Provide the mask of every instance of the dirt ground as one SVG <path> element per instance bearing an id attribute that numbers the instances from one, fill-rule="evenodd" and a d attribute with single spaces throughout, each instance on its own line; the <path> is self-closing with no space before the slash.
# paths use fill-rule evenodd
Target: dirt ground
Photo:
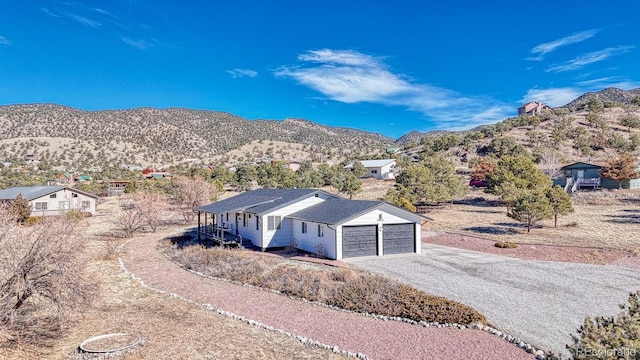
<path id="1" fill-rule="evenodd" d="M 93 259 L 89 270 L 99 287 L 93 307 L 77 315 L 69 332 L 49 349 L 35 351 L 25 345 L 15 349 L 0 349 L 0 359 L 44 359 L 77 358 L 76 349 L 83 340 L 96 335 L 115 332 L 130 332 L 142 337 L 143 343 L 130 352 L 118 357 L 124 359 L 204 359 L 223 358 L 252 359 L 259 358 L 322 359 L 340 358 L 331 352 L 303 344 L 289 337 L 260 329 L 222 316 L 199 307 L 141 287 L 121 271 L 114 254 L 106 249 L 113 248 L 114 241 L 107 242 L 104 234 L 111 232 L 113 213 L 119 210 L 118 198 L 101 199 L 96 216 L 86 219 L 87 247 Z M 506 216 L 506 210 L 481 191 L 475 191 L 465 201 L 430 209 L 425 215 L 433 219 L 424 226 L 426 231 L 460 234 L 499 241 L 506 240 L 524 244 L 538 244 L 619 249 L 638 254 L 640 248 L 640 201 L 622 201 L 609 196 L 578 198 L 574 213 L 559 218 L 558 228 L 554 228 L 552 219 L 541 222 L 527 234 L 525 227 Z M 376 199 L 381 197 L 394 182 L 367 181 L 362 192 L 353 198 Z M 160 230 L 167 235 L 183 227 L 178 225 Z M 146 233 L 138 236 L 158 238 L 158 234 Z"/>
<path id="2" fill-rule="evenodd" d="M 87 247 L 93 259 L 89 266 L 89 271 L 98 287 L 92 307 L 76 315 L 65 337 L 46 349 L 33 349 L 25 344 L 16 349 L 0 349 L 0 359 L 96 359 L 100 357 L 80 356 L 76 352 L 80 343 L 88 338 L 102 334 L 125 332 L 142 337 L 142 344 L 121 354 L 118 359 L 283 359 L 338 359 L 342 357 L 329 351 L 304 344 L 292 338 L 243 323 L 178 299 L 143 288 L 123 272 L 114 255 L 107 250 L 104 233 L 111 230 L 111 214 L 118 209 L 118 199 L 109 198 L 99 205 L 97 216 L 87 219 L 86 227 L 88 232 Z M 162 235 L 147 233 L 140 236 L 156 239 Z M 168 236 L 175 229 L 165 228 L 160 232 Z"/>
<path id="3" fill-rule="evenodd" d="M 444 205 L 430 210 L 425 214 L 434 220 L 426 225 L 425 229 L 493 239 L 499 241 L 511 241 L 524 244 L 538 244 L 606 248 L 640 252 L 640 201 L 623 200 L 607 197 L 607 193 L 595 194 L 586 200 L 577 198 L 579 203 L 574 203 L 575 212 L 558 218 L 558 227 L 554 228 L 553 220 L 545 220 L 537 223 L 528 234 L 525 225 L 506 216 L 506 207 L 499 204 L 482 191 L 477 191 L 470 196 L 468 201 L 453 204 L 453 206 Z M 484 201 L 474 201 L 474 197 L 486 199 Z"/>

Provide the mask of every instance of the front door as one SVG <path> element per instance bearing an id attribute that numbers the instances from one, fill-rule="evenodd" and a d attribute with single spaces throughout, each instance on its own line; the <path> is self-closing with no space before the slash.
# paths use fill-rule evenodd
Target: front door
<path id="1" fill-rule="evenodd" d="M 578 173 L 577 179 L 580 180 L 578 179 L 583 179 L 584 177 L 584 170 L 577 170 L 577 175 Z"/>

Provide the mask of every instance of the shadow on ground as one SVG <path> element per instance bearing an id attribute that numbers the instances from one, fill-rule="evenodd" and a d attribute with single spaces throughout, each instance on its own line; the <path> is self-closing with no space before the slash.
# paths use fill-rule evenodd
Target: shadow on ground
<path id="1" fill-rule="evenodd" d="M 640 224 L 640 215 L 634 215 L 630 214 L 628 215 L 605 215 L 610 219 L 604 220 L 604 221 L 616 224 Z M 631 210 L 623 210 L 626 212 L 635 212 L 637 211 Z"/>
<path id="2" fill-rule="evenodd" d="M 516 229 L 511 228 L 507 228 L 495 226 L 479 226 L 475 227 L 471 227 L 463 228 L 465 230 L 483 234 L 507 235 L 517 234 L 521 232 Z"/>

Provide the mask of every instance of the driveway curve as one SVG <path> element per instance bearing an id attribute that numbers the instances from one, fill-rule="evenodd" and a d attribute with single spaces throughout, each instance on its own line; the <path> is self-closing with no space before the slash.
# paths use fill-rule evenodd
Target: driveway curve
<path id="1" fill-rule="evenodd" d="M 572 343 L 570 334 L 577 334 L 577 330 L 587 316 L 605 315 L 616 315 L 620 310 L 618 305 L 626 303 L 629 293 L 640 290 L 640 273 L 638 269 L 607 265 L 592 265 L 561 262 L 522 260 L 502 256 L 423 243 L 422 254 L 393 255 L 382 257 L 353 258 L 344 261 L 362 268 L 394 277 L 428 293 L 442 296 L 471 306 L 485 315 L 493 326 L 507 333 L 520 338 L 536 347 L 567 355 L 565 345 Z"/>
<path id="2" fill-rule="evenodd" d="M 372 359 L 459 359 L 482 358 L 511 359 L 534 359 L 533 355 L 527 353 L 497 337 L 480 330 L 425 327 L 394 321 L 386 321 L 353 313 L 344 312 L 290 298 L 272 292 L 202 277 L 181 268 L 156 251 L 157 241 L 147 238 L 137 238 L 127 242 L 121 257 L 124 266 L 133 277 L 142 280 L 146 286 L 180 296 L 200 304 L 207 304 L 211 307 L 238 315 L 287 332 L 355 353 L 361 353 Z"/>

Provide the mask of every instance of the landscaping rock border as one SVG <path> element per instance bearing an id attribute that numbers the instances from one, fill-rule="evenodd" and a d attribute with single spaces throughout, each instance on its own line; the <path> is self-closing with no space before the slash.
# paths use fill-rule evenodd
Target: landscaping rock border
<path id="1" fill-rule="evenodd" d="M 289 297 L 289 298 L 340 311 L 379 319 L 385 321 L 397 321 L 425 327 L 434 327 L 441 328 L 450 327 L 457 328 L 461 330 L 468 329 L 475 329 L 482 330 L 498 337 L 510 343 L 526 352 L 536 355 L 536 360 L 542 360 L 547 359 L 548 352 L 537 348 L 519 338 L 513 336 L 505 333 L 493 327 L 479 323 L 477 324 L 464 325 L 455 323 L 445 323 L 418 321 L 397 316 L 388 316 L 371 313 L 353 311 L 341 308 L 331 305 L 284 294 L 276 290 L 264 288 L 228 279 L 211 276 L 202 273 L 191 269 L 179 262 L 175 261 L 168 255 L 161 251 L 158 251 L 170 261 L 183 269 L 196 275 L 204 278 L 231 283 L 237 285 L 274 293 Z M 293 337 L 303 342 L 326 349 L 339 349 L 338 347 L 319 343 L 290 333 L 260 323 L 231 313 L 222 313 L 218 310 L 220 314 L 246 322 L 253 325 Z M 350 357 L 355 357 L 361 359 L 369 359 L 363 354 L 357 354 L 354 356 L 346 355 L 352 353 L 347 351 L 334 351 Z M 124 264 L 119 260 L 124 270 Z M 201 304 L 205 306 L 211 306 L 208 304 Z M 209 310 L 215 310 L 212 306 Z M 188 302 L 194 303 L 190 299 Z M 142 284 L 142 280 L 138 281 Z"/>

